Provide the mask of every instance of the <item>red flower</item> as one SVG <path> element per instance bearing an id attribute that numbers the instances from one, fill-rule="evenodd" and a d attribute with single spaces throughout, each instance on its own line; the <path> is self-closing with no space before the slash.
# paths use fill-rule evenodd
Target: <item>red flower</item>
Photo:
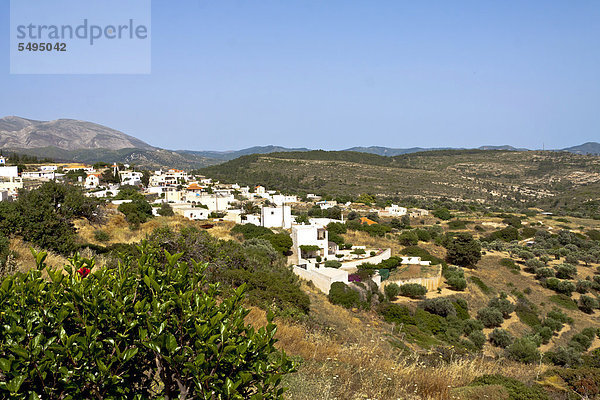
<path id="1" fill-rule="evenodd" d="M 88 268 L 86 267 L 82 267 L 75 272 L 79 273 L 82 278 L 88 277 L 86 276 L 92 271 Z"/>

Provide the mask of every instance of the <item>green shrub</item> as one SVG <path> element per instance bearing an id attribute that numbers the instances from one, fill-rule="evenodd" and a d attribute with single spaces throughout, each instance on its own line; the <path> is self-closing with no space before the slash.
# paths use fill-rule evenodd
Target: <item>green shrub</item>
<path id="1" fill-rule="evenodd" d="M 142 199 L 133 200 L 133 202 L 123 203 L 118 206 L 118 211 L 124 214 L 127 221 L 131 226 L 136 227 L 145 222 L 153 216 L 152 211 L 152 207 L 146 200 L 142 198 Z"/>
<path id="2" fill-rule="evenodd" d="M 433 216 L 442 220 L 449 220 L 453 218 L 453 216 L 449 211 L 447 208 L 438 208 L 433 211 Z"/>
<path id="3" fill-rule="evenodd" d="M 238 233 L 242 235 L 245 239 L 249 239 L 261 237 L 261 236 L 274 233 L 270 229 L 252 224 L 237 224 L 231 229 L 231 233 Z"/>
<path id="4" fill-rule="evenodd" d="M 118 193 L 115 197 L 116 200 L 143 200 L 144 198 L 143 194 L 140 193 L 140 189 L 136 186 L 130 185 L 122 185 L 119 189 Z"/>
<path id="5" fill-rule="evenodd" d="M 395 300 L 400 293 L 401 292 L 401 288 L 396 283 L 392 282 L 385 286 L 384 291 L 387 298 L 391 301 Z"/>
<path id="6" fill-rule="evenodd" d="M 439 315 L 434 314 L 420 308 L 415 309 L 414 318 L 417 325 L 421 331 L 429 333 L 435 335 L 442 335 L 446 332 L 448 328 L 448 324 L 447 319 Z"/>
<path id="7" fill-rule="evenodd" d="M 281 254 L 286 256 L 291 254 L 290 250 L 293 244 L 292 239 L 289 234 L 285 232 L 279 233 L 272 233 L 260 236 L 259 238 L 266 240 L 272 245 L 275 250 Z"/>
<path id="8" fill-rule="evenodd" d="M 522 223 L 521 218 L 515 215 L 509 215 L 504 218 L 502 222 L 508 225 L 516 228 L 520 228 L 522 227 Z"/>
<path id="9" fill-rule="evenodd" d="M 574 335 L 569 342 L 569 346 L 575 349 L 580 352 L 587 351 L 591 345 L 596 335 L 592 336 L 583 332 L 581 332 Z"/>
<path id="10" fill-rule="evenodd" d="M 204 263 L 179 263 L 180 255 L 165 254 L 166 263 L 162 263 L 144 246 L 138 259 L 124 259 L 114 268 L 105 268 L 87 275 L 95 262 L 75 256 L 64 271 L 45 267 L 45 253 L 35 254 L 38 268 L 25 274 L 19 273 L 5 279 L 0 289 L 0 313 L 3 317 L 0 333 L 0 365 L 3 377 L 0 387 L 0 397 L 16 399 L 45 398 L 133 398 L 170 397 L 204 398 L 208 397 L 247 398 L 254 395 L 264 398 L 282 398 L 281 376 L 293 370 L 293 363 L 274 347 L 275 326 L 271 323 L 257 331 L 245 324 L 244 319 L 249 312 L 242 307 L 244 286 L 227 295 L 219 292 L 216 286 L 206 284 Z M 50 281 L 42 276 L 46 271 Z"/>
<path id="11" fill-rule="evenodd" d="M 506 293 L 502 293 L 499 297 L 494 298 L 489 301 L 488 306 L 499 310 L 502 314 L 505 319 L 508 319 L 512 313 L 515 309 L 515 305 L 507 299 Z"/>
<path id="12" fill-rule="evenodd" d="M 532 328 L 534 328 L 541 325 L 541 322 L 538 316 L 537 309 L 535 305 L 525 298 L 522 297 L 517 299 L 517 303 L 515 307 L 515 311 L 520 321 Z"/>
<path id="13" fill-rule="evenodd" d="M 560 331 L 565 323 L 569 323 L 569 324 L 573 322 L 573 320 L 561 311 L 555 308 L 547 314 L 543 322 L 543 326 L 547 326 L 554 331 Z"/>
<path id="14" fill-rule="evenodd" d="M 469 386 L 477 386 L 498 385 L 507 389 L 511 400 L 548 400 L 548 397 L 541 387 L 537 386 L 528 386 L 514 378 L 510 378 L 500 375 L 485 375 L 475 379 Z"/>
<path id="15" fill-rule="evenodd" d="M 408 231 L 401 233 L 398 237 L 399 242 L 404 246 L 410 246 L 417 245 L 419 239 L 417 233 L 413 231 Z"/>
<path id="16" fill-rule="evenodd" d="M 553 331 L 550 327 L 546 326 L 542 326 L 544 327 L 536 327 L 535 334 L 536 335 L 540 337 L 543 344 L 548 344 L 553 335 Z"/>
<path id="17" fill-rule="evenodd" d="M 581 294 L 584 294 L 591 290 L 593 285 L 591 281 L 583 280 L 578 280 L 576 283 L 576 291 Z"/>
<path id="18" fill-rule="evenodd" d="M 598 230 L 590 230 L 586 232 L 586 234 L 591 240 L 600 241 L 600 231 Z"/>
<path id="19" fill-rule="evenodd" d="M 466 300 L 459 298 L 453 300 L 453 305 L 456 311 L 457 315 L 458 318 L 462 320 L 468 320 L 470 317 L 468 310 L 468 304 Z"/>
<path id="20" fill-rule="evenodd" d="M 19 235 L 37 246 L 63 254 L 70 254 L 77 248 L 76 239 L 76 234 L 72 221 L 78 218 L 84 218 L 91 221 L 98 220 L 98 201 L 84 196 L 80 188 L 71 185 L 61 184 L 51 181 L 43 184 L 37 189 L 19 191 L 19 198 L 15 202 L 0 201 L 0 231 L 4 236 Z"/>
<path id="21" fill-rule="evenodd" d="M 268 307 L 279 315 L 296 316 L 301 317 L 309 312 L 310 302 L 308 295 L 300 289 L 299 279 L 287 266 L 286 260 L 280 253 L 275 250 L 270 242 L 261 238 L 250 239 L 241 244 L 233 240 L 220 240 L 204 230 L 193 227 L 184 227 L 177 231 L 171 229 L 167 227 L 162 227 L 154 230 L 149 236 L 150 245 L 158 249 L 164 249 L 172 253 L 183 253 L 182 260 L 189 261 L 193 259 L 209 263 L 207 277 L 210 283 L 219 283 L 226 286 L 237 287 L 246 283 L 248 299 L 251 304 L 264 308 Z"/>
<path id="22" fill-rule="evenodd" d="M 460 268 L 450 266 L 444 269 L 443 274 L 446 279 L 446 283 L 450 286 L 450 288 L 454 290 L 461 291 L 465 289 L 467 285 L 466 279 L 464 277 L 464 271 Z"/>
<path id="23" fill-rule="evenodd" d="M 593 350 L 588 354 L 583 356 L 584 362 L 586 366 L 600 370 L 600 348 L 597 348 Z"/>
<path id="24" fill-rule="evenodd" d="M 499 328 L 495 328 L 489 335 L 489 339 L 492 344 L 498 347 L 505 348 L 512 344 L 514 339 L 512 335 L 507 331 Z"/>
<path id="25" fill-rule="evenodd" d="M 462 291 L 467 287 L 467 283 L 465 279 L 455 276 L 449 277 L 446 281 L 450 288 L 457 291 Z"/>
<path id="26" fill-rule="evenodd" d="M 537 344 L 531 339 L 526 337 L 516 339 L 506 350 L 508 357 L 513 360 L 525 363 L 534 363 L 540 361 L 540 353 L 537 348 Z"/>
<path id="27" fill-rule="evenodd" d="M 110 240 L 110 236 L 109 233 L 103 230 L 99 230 L 99 229 L 94 231 L 94 237 L 96 241 L 101 242 L 106 242 Z"/>
<path id="28" fill-rule="evenodd" d="M 560 279 L 573 279 L 577 274 L 577 270 L 575 266 L 568 264 L 561 264 L 555 267 L 556 271 L 556 277 Z"/>
<path id="29" fill-rule="evenodd" d="M 458 230 L 462 229 L 466 229 L 466 221 L 460 220 L 451 220 L 453 221 L 449 221 L 448 224 L 449 229 L 454 229 L 452 230 L 458 229 Z"/>
<path id="30" fill-rule="evenodd" d="M 417 324 L 409 309 L 405 306 L 398 304 L 386 303 L 381 305 L 378 311 L 384 317 L 385 321 L 400 324 L 413 325 Z"/>
<path id="31" fill-rule="evenodd" d="M 485 344 L 486 338 L 482 331 L 478 330 L 476 330 L 471 332 L 468 336 L 469 341 L 472 343 L 477 350 L 481 350 Z"/>
<path id="32" fill-rule="evenodd" d="M 431 232 L 425 229 L 416 229 L 415 231 L 418 237 L 419 242 L 420 241 L 427 242 L 431 240 L 432 238 Z"/>
<path id="33" fill-rule="evenodd" d="M 568 347 L 560 346 L 554 351 L 549 351 L 544 354 L 544 359 L 548 362 L 555 365 L 565 367 L 574 367 L 582 364 L 581 353 L 572 347 Z"/>
<path id="34" fill-rule="evenodd" d="M 486 241 L 491 242 L 495 240 L 499 240 L 509 242 L 519 239 L 519 232 L 517 228 L 510 226 L 493 232 L 485 238 Z"/>
<path id="35" fill-rule="evenodd" d="M 342 282 L 335 282 L 331 285 L 328 297 L 329 301 L 333 304 L 340 305 L 348 309 L 361 306 L 360 295 L 358 291 L 352 289 Z"/>
<path id="36" fill-rule="evenodd" d="M 543 322 L 543 327 L 547 327 L 552 330 L 550 331 L 556 332 L 560 331 L 563 327 L 563 323 L 553 318 L 547 317 L 546 317 Z"/>
<path id="37" fill-rule="evenodd" d="M 464 321 L 463 326 L 463 333 L 468 336 L 469 335 L 474 331 L 479 331 L 483 330 L 484 327 L 481 321 L 472 319 L 469 319 Z"/>
<path id="38" fill-rule="evenodd" d="M 167 202 L 163 202 L 157 211 L 157 213 L 161 216 L 173 216 L 174 214 L 174 212 L 172 208 Z"/>
<path id="39" fill-rule="evenodd" d="M 427 288 L 426 287 L 416 283 L 409 283 L 400 286 L 400 294 L 407 297 L 414 298 L 420 298 L 424 297 L 427 292 Z"/>
<path id="40" fill-rule="evenodd" d="M 336 268 L 336 269 L 342 266 L 342 264 L 340 261 L 334 260 L 327 260 L 326 262 L 325 260 L 324 266 L 330 268 Z"/>
<path id="41" fill-rule="evenodd" d="M 347 227 L 344 223 L 336 222 L 332 222 L 327 225 L 327 230 L 330 235 L 333 233 L 338 234 L 345 234 L 347 231 Z"/>
<path id="42" fill-rule="evenodd" d="M 558 308 L 554 308 L 554 309 L 549 312 L 548 311 L 547 318 L 552 318 L 559 321 L 563 323 L 572 324 L 574 320 Z"/>
<path id="43" fill-rule="evenodd" d="M 537 233 L 537 229 L 530 227 L 523 227 L 521 231 L 521 236 L 524 238 L 530 238 L 535 237 L 536 233 Z"/>
<path id="44" fill-rule="evenodd" d="M 544 268 L 539 268 L 535 270 L 536 279 L 540 280 L 542 279 L 555 277 L 555 270 L 552 268 L 546 267 L 542 267 Z"/>
<path id="45" fill-rule="evenodd" d="M 428 299 L 420 303 L 420 307 L 421 307 L 426 311 L 430 313 L 444 317 L 456 315 L 456 310 L 452 303 L 452 301 L 446 298 L 437 298 L 435 299 Z"/>
<path id="46" fill-rule="evenodd" d="M 578 306 L 576 302 L 568 296 L 563 294 L 559 294 L 557 295 L 553 295 L 549 297 L 549 300 L 554 303 L 566 309 L 573 310 L 577 310 Z"/>
<path id="47" fill-rule="evenodd" d="M 573 291 L 575 291 L 575 286 L 572 282 L 565 280 L 560 280 L 556 278 L 548 278 L 545 282 L 545 286 L 550 289 L 560 294 L 563 294 L 570 297 Z"/>
<path id="48" fill-rule="evenodd" d="M 579 300 L 579 309 L 584 312 L 589 314 L 593 313 L 595 309 L 599 308 L 599 303 L 597 299 L 593 297 L 585 295 L 581 295 L 580 299 Z"/>
<path id="49" fill-rule="evenodd" d="M 500 326 L 504 320 L 502 312 L 495 308 L 486 307 L 479 310 L 477 314 L 477 319 L 481 321 L 485 327 L 489 328 L 496 327 Z"/>
<path id="50" fill-rule="evenodd" d="M 462 267 L 474 267 L 481 258 L 481 246 L 469 233 L 459 233 L 450 240 L 446 247 L 447 249 L 447 258 L 448 262 Z"/>

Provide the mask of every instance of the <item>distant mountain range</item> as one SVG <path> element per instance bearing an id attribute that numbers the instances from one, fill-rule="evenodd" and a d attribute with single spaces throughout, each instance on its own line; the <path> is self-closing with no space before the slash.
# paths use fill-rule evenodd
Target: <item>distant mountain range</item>
<path id="1" fill-rule="evenodd" d="M 287 148 L 279 146 L 269 145 L 267 146 L 257 146 L 235 151 L 202 151 L 180 150 L 177 152 L 181 153 L 194 155 L 218 160 L 227 161 L 246 155 L 257 154 L 265 154 L 277 152 L 309 151 L 312 149 L 304 148 Z"/>
<path id="2" fill-rule="evenodd" d="M 52 121 L 38 121 L 12 116 L 0 118 L 0 148 L 28 148 L 55 147 L 66 150 L 91 149 L 103 149 L 116 150 L 126 148 L 133 148 L 151 150 L 156 148 L 136 138 L 119 131 L 94 123 L 69 119 L 60 119 Z"/>
<path id="3" fill-rule="evenodd" d="M 245 149 L 228 151 L 218 151 L 170 150 L 157 148 L 137 138 L 99 124 L 71 119 L 60 119 L 52 121 L 39 121 L 13 116 L 0 118 L 0 149 L 66 161 L 94 162 L 101 161 L 113 162 L 117 161 L 134 163 L 151 167 L 170 166 L 184 168 L 197 168 L 229 161 L 245 155 L 281 152 L 302 152 L 312 150 L 308 148 L 288 148 L 274 145 L 250 147 Z M 394 148 L 375 146 L 368 147 L 352 147 L 344 150 L 391 157 L 399 155 L 428 151 L 457 149 L 448 147 L 432 148 Z M 581 145 L 558 150 L 581 154 L 600 155 L 600 143 L 589 142 Z M 528 149 L 505 146 L 480 146 L 479 150 L 496 150 L 527 151 Z"/>
<path id="4" fill-rule="evenodd" d="M 600 143 L 596 142 L 588 142 L 581 145 L 570 147 L 561 150 L 566 151 L 573 153 L 579 154 L 583 154 L 600 155 Z"/>

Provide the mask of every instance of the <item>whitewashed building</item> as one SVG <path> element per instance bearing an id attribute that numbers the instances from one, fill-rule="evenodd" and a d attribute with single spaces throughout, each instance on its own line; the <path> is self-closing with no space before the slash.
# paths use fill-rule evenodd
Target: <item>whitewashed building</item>
<path id="1" fill-rule="evenodd" d="M 389 216 L 394 217 L 403 216 L 407 214 L 407 209 L 404 207 L 400 207 L 399 205 L 393 204 L 391 206 L 385 207 L 384 211 L 380 211 L 379 214 L 383 216 Z"/>
<path id="2" fill-rule="evenodd" d="M 16 166 L 4 166 L 0 167 L 0 177 L 11 178 L 16 178 L 19 176 L 18 167 Z"/>
<path id="3" fill-rule="evenodd" d="M 247 214 L 243 216 L 242 215 L 241 224 L 253 224 L 259 226 L 261 226 L 261 216 L 257 214 Z"/>
<path id="4" fill-rule="evenodd" d="M 273 195 L 272 197 L 272 201 L 275 205 L 280 206 L 285 204 L 296 203 L 297 201 L 297 196 L 295 195 L 283 195 L 279 194 L 281 195 Z"/>
<path id="5" fill-rule="evenodd" d="M 273 228 L 277 227 L 279 228 L 290 229 L 292 226 L 291 206 L 271 207 L 264 207 L 264 205 L 261 209 L 261 226 L 269 228 Z"/>
<path id="6" fill-rule="evenodd" d="M 328 234 L 327 230 L 323 226 L 309 225 L 293 225 L 292 230 L 293 250 L 298 257 L 300 264 L 305 256 L 317 256 L 326 257 L 329 251 Z M 301 247 L 303 246 L 317 246 L 318 250 L 309 254 L 303 254 Z"/>
<path id="7" fill-rule="evenodd" d="M 196 204 L 201 204 L 207 207 L 210 211 L 219 212 L 223 212 L 227 210 L 232 202 L 236 201 L 233 195 L 226 193 L 217 193 L 195 192 L 189 192 L 185 193 L 184 200 L 189 203 Z"/>
<path id="8" fill-rule="evenodd" d="M 191 220 L 206 220 L 209 218 L 210 212 L 209 210 L 203 208 L 195 207 L 185 204 L 181 205 L 177 204 L 172 204 L 171 206 L 175 214 L 181 215 Z"/>
<path id="9" fill-rule="evenodd" d="M 102 175 L 98 173 L 94 173 L 92 174 L 88 174 L 84 183 L 84 187 L 88 189 L 92 189 L 97 188 L 100 184 L 99 176 Z"/>
<path id="10" fill-rule="evenodd" d="M 132 171 L 119 171 L 119 175 L 121 184 L 124 185 L 129 185 L 138 186 L 142 184 L 142 180 L 143 174 L 142 172 Z"/>
<path id="11" fill-rule="evenodd" d="M 55 179 L 55 172 L 51 171 L 43 171 L 39 170 L 41 171 L 35 171 L 23 172 L 21 173 L 21 177 L 25 179 L 44 180 L 51 180 Z"/>

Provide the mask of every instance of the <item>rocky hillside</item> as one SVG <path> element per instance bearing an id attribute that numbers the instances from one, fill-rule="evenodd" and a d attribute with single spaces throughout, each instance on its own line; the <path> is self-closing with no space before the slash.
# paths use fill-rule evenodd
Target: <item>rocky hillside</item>
<path id="1" fill-rule="evenodd" d="M 134 148 L 148 150 L 154 149 L 154 147 L 134 137 L 125 134 L 119 131 L 97 124 L 89 122 L 69 119 L 60 119 L 52 121 L 38 121 L 12 116 L 0 118 L 0 147 L 8 149 L 54 147 L 65 150 L 92 149 L 102 149 L 115 150 L 127 148 Z"/>

